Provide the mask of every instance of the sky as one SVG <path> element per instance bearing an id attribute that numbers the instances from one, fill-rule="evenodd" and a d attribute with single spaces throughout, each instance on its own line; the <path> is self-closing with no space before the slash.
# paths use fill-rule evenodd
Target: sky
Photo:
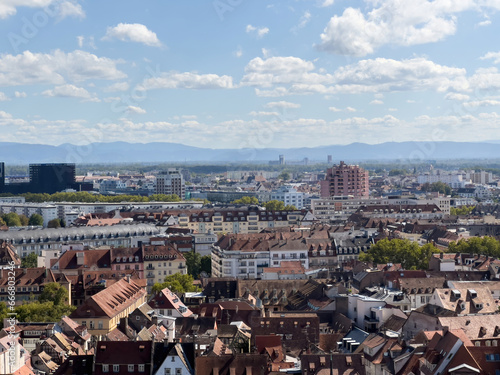
<path id="1" fill-rule="evenodd" d="M 82 145 L 95 142 L 171 142 L 200 147 L 221 148 L 312 147 L 360 142 L 373 144 L 391 141 L 500 141 L 500 0 L 204 0 L 182 1 L 148 0 L 0 0 L 0 142 L 18 142 L 57 145 L 69 143 Z"/>

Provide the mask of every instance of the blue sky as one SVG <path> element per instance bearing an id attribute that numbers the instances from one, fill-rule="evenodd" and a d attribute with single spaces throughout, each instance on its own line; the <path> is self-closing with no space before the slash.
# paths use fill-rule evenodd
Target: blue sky
<path id="1" fill-rule="evenodd" d="M 1 0 L 0 12 L 0 141 L 52 144 L 124 141 L 141 143 L 161 141 L 213 148 L 309 147 L 357 142 L 378 143 L 389 141 L 480 141 L 500 139 L 500 47 L 498 27 L 500 4 L 497 0 L 364 0 L 251 0 L 173 1 Z"/>

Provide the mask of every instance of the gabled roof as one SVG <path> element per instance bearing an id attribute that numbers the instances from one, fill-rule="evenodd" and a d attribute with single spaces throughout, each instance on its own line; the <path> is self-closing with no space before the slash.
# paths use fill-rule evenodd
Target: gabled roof
<path id="1" fill-rule="evenodd" d="M 151 299 L 148 303 L 153 309 L 172 309 L 178 312 L 182 317 L 187 317 L 193 314 L 191 310 L 189 310 L 175 293 L 171 292 L 168 288 L 164 288 Z"/>
<path id="2" fill-rule="evenodd" d="M 152 341 L 129 341 L 125 342 L 121 341 L 101 341 L 97 343 L 95 355 L 95 364 L 147 364 L 151 362 Z"/>
<path id="3" fill-rule="evenodd" d="M 111 318 L 119 314 L 137 301 L 137 300 L 144 299 L 147 294 L 145 290 L 132 280 L 122 279 L 100 292 L 90 297 L 71 314 L 69 318 L 84 318 L 105 316 Z"/>

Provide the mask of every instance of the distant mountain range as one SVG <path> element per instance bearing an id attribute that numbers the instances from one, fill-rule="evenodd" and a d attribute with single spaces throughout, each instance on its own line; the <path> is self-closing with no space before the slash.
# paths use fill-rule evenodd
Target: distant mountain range
<path id="1" fill-rule="evenodd" d="M 277 160 L 282 153 L 287 161 L 300 161 L 307 157 L 312 162 L 320 161 L 327 162 L 327 155 L 332 155 L 333 162 L 337 164 L 340 160 L 351 161 L 364 161 L 375 160 L 384 161 L 400 159 L 411 161 L 449 159 L 491 159 L 500 158 L 500 146 L 496 141 L 486 142 L 390 142 L 373 145 L 358 143 L 307 148 L 296 148 L 282 149 L 276 148 L 254 149 L 215 149 L 194 147 L 173 143 L 149 143 L 145 144 L 120 142 L 104 143 L 95 143 L 85 146 L 77 146 L 70 144 L 64 144 L 57 146 L 0 142 L 0 161 L 11 164 L 49 163 L 54 162 L 87 163 L 131 163 L 190 162 L 210 162 L 215 163 L 228 162 L 253 163 Z"/>

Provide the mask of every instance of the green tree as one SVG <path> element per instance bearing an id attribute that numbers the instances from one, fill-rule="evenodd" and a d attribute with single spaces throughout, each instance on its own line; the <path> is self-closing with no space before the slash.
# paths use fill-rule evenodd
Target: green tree
<path id="1" fill-rule="evenodd" d="M 255 197 L 245 196 L 241 198 L 233 201 L 232 204 L 253 205 L 258 205 L 259 203 L 258 199 Z"/>
<path id="2" fill-rule="evenodd" d="M 68 291 L 62 286 L 59 283 L 53 282 L 45 285 L 44 289 L 37 300 L 41 303 L 48 302 L 53 302 L 55 306 L 66 304 L 68 303 Z"/>
<path id="3" fill-rule="evenodd" d="M 194 279 L 198 278 L 201 271 L 201 255 L 193 250 L 193 251 L 188 252 L 183 254 L 186 260 L 187 271 L 189 275 L 191 275 Z"/>
<path id="4" fill-rule="evenodd" d="M 18 227 L 22 226 L 21 220 L 17 214 L 13 212 L 1 216 L 5 222 L 7 226 L 12 227 Z"/>
<path id="5" fill-rule="evenodd" d="M 442 182 L 434 182 L 436 183 L 428 184 L 430 183 L 425 183 L 421 186 L 421 190 L 427 192 L 438 192 L 445 195 L 451 195 L 452 191 L 451 187 L 446 184 Z"/>
<path id="6" fill-rule="evenodd" d="M 212 260 L 210 255 L 206 255 L 206 256 L 201 257 L 201 268 L 200 272 L 204 272 L 209 275 L 211 274 L 211 264 Z"/>
<path id="7" fill-rule="evenodd" d="M 178 273 L 165 277 L 165 280 L 163 283 L 155 283 L 152 289 L 153 293 L 157 293 L 165 288 L 167 288 L 174 293 L 178 295 L 188 292 L 196 292 L 200 290 L 199 288 L 193 285 L 194 278 L 188 274 L 183 275 Z"/>
<path id="8" fill-rule="evenodd" d="M 449 244 L 448 251 L 451 252 L 470 253 L 475 254 L 491 256 L 496 257 L 500 257 L 500 243 L 495 239 L 486 235 L 485 237 L 471 237 L 467 239 L 462 239 L 457 242 L 453 242 Z"/>
<path id="9" fill-rule="evenodd" d="M 30 219 L 26 216 L 22 214 L 18 216 L 20 217 L 19 218 L 21 222 L 22 227 L 23 226 L 28 226 L 29 220 Z"/>
<path id="10" fill-rule="evenodd" d="M 5 226 L 6 224 L 6 222 L 2 219 L 4 218 L 0 217 L 0 226 Z"/>
<path id="11" fill-rule="evenodd" d="M 181 201 L 180 197 L 178 195 L 174 194 L 167 195 L 165 194 L 154 194 L 150 196 L 149 197 L 149 201 L 168 202 L 176 202 Z"/>
<path id="12" fill-rule="evenodd" d="M 4 328 L 3 325 L 3 323 L 4 319 L 9 317 L 8 313 L 9 311 L 7 306 L 5 302 L 0 302 L 0 329 Z"/>
<path id="13" fill-rule="evenodd" d="M 291 177 L 289 172 L 285 171 L 284 171 L 282 172 L 281 172 L 279 176 L 278 177 L 278 178 L 283 180 L 286 181 L 290 180 Z"/>
<path id="14" fill-rule="evenodd" d="M 34 252 L 21 259 L 21 267 L 24 268 L 33 268 L 37 267 L 38 257 L 38 255 Z"/>
<path id="15" fill-rule="evenodd" d="M 56 228 L 56 229 L 61 227 L 61 224 L 60 219 L 56 218 L 49 221 L 47 227 L 50 228 Z"/>
<path id="16" fill-rule="evenodd" d="M 454 207 L 451 207 L 450 210 L 450 214 L 453 215 L 468 215 L 474 210 L 475 206 L 463 206 L 458 208 Z"/>
<path id="17" fill-rule="evenodd" d="M 30 301 L 30 302 L 16 307 L 15 311 L 17 319 L 22 322 L 57 322 L 65 315 L 69 315 L 77 308 L 74 306 L 65 305 L 61 304 L 57 305 L 51 301 L 47 301 L 42 303 L 38 301 Z"/>
<path id="18" fill-rule="evenodd" d="M 437 248 L 430 244 L 427 244 L 421 247 L 415 242 L 412 242 L 408 240 L 397 239 L 387 240 L 389 239 L 384 239 L 377 242 L 375 245 L 371 246 L 367 253 L 360 255 L 359 259 L 362 261 L 366 261 L 379 264 L 392 263 L 400 263 L 404 269 L 427 269 L 431 258 L 432 254 L 438 252 Z"/>
<path id="19" fill-rule="evenodd" d="M 286 205 L 284 208 L 285 211 L 294 211 L 298 209 L 293 205 Z"/>
<path id="20" fill-rule="evenodd" d="M 391 169 L 389 172 L 389 176 L 407 175 L 407 171 L 403 169 Z"/>
<path id="21" fill-rule="evenodd" d="M 265 203 L 264 202 L 264 207 L 265 207 L 267 211 L 281 211 L 285 210 L 285 206 L 284 202 L 276 200 L 272 200 Z"/>
<path id="22" fill-rule="evenodd" d="M 34 214 L 30 216 L 29 220 L 28 225 L 33 226 L 43 226 L 44 221 L 42 216 L 38 214 Z"/>

